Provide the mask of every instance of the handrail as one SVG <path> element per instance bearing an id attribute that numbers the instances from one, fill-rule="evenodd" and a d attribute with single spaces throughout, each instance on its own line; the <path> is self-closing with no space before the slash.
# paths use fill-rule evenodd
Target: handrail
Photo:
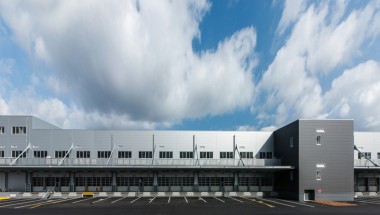
<path id="1" fill-rule="evenodd" d="M 71 146 L 65 155 L 59 163 L 58 165 L 60 166 L 68 155 L 69 155 L 71 151 L 74 147 L 73 142 Z"/>
<path id="2" fill-rule="evenodd" d="M 15 160 L 14 160 L 9 164 L 11 165 L 15 164 L 20 157 L 30 148 L 31 144 L 29 143 L 26 148 L 21 152 L 23 153 L 21 153 L 17 156 Z"/>
<path id="3" fill-rule="evenodd" d="M 358 151 L 358 152 L 361 156 L 362 157 L 363 157 L 374 165 L 374 166 L 378 167 L 380 166 L 375 163 L 361 152 L 356 146 L 355 144 L 354 146 L 354 150 Z"/>

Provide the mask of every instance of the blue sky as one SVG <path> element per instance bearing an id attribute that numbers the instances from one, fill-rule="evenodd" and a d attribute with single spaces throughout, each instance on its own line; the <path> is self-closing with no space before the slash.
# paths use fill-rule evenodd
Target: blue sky
<path id="1" fill-rule="evenodd" d="M 24 114 L 33 115 L 64 128 L 115 129 L 139 130 L 145 129 L 212 130 L 272 130 L 299 118 L 338 119 L 355 119 L 355 130 L 380 130 L 380 6 L 380 1 L 244 1 L 240 0 L 220 1 L 106 1 L 38 1 L 0 0 L 0 114 Z"/>

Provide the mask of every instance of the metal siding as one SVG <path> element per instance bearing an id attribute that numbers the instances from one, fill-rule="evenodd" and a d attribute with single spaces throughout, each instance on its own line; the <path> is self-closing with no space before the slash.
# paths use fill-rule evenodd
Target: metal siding
<path id="1" fill-rule="evenodd" d="M 354 177 L 353 158 L 353 120 L 300 120 L 299 135 L 300 140 L 299 149 L 299 186 L 300 196 L 306 190 L 310 189 L 315 190 L 315 194 L 316 199 L 323 199 L 332 196 L 334 200 L 353 200 Z M 316 163 L 326 164 L 326 168 L 317 168 L 322 170 L 322 180 L 316 180 Z M 316 129 L 324 128 L 326 133 L 320 133 L 321 137 L 321 145 L 316 145 Z M 322 193 L 317 193 L 318 188 L 322 190 Z"/>
<path id="2" fill-rule="evenodd" d="M 293 180 L 290 180 L 290 171 L 283 171 L 275 173 L 275 190 L 279 192 L 280 195 L 284 197 L 298 200 L 299 186 L 298 168 L 299 166 L 299 143 L 298 139 L 299 135 L 299 122 L 298 120 L 279 129 L 274 132 L 274 148 L 275 156 L 282 160 L 281 165 L 287 165 L 294 166 L 293 175 Z M 290 137 L 293 137 L 293 147 L 290 147 Z"/>

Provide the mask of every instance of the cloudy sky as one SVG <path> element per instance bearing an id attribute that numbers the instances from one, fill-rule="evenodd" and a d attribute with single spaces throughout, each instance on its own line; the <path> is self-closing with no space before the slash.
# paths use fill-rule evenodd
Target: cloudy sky
<path id="1" fill-rule="evenodd" d="M 244 130 L 272 130 L 299 118 L 318 118 L 325 119 L 346 118 L 355 119 L 355 130 L 380 130 L 380 1 L 297 1 L 264 1 L 236 0 L 208 1 L 130 0 L 94 1 L 86 0 L 38 1 L 0 0 L 0 114 L 22 114 L 33 115 L 64 128 L 115 129 Z"/>

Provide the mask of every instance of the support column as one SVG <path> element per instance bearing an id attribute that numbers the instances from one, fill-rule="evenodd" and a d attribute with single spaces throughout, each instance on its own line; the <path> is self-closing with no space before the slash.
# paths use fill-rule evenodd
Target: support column
<path id="1" fill-rule="evenodd" d="M 238 191 L 238 172 L 234 172 L 234 184 L 233 191 Z"/>
<path id="2" fill-rule="evenodd" d="M 112 191 L 114 192 L 118 191 L 117 188 L 117 172 L 112 172 Z"/>
<path id="3" fill-rule="evenodd" d="M 261 183 L 262 175 L 261 175 L 257 178 L 259 178 L 259 191 L 261 192 L 262 191 L 261 187 Z"/>
<path id="4" fill-rule="evenodd" d="M 26 172 L 26 187 L 25 191 L 28 192 L 33 192 L 32 179 L 32 175 L 34 175 L 30 172 Z"/>
<path id="5" fill-rule="evenodd" d="M 8 173 L 9 172 L 5 172 L 4 176 L 5 178 L 4 186 L 5 190 L 5 192 L 8 192 L 9 188 L 8 181 L 8 176 L 9 178 Z"/>
<path id="6" fill-rule="evenodd" d="M 70 189 L 69 187 L 70 192 L 74 192 L 76 191 L 75 188 L 75 173 L 73 172 L 69 172 L 70 184 L 69 182 L 70 187 Z"/>
<path id="7" fill-rule="evenodd" d="M 154 171 L 153 174 L 153 182 L 154 192 L 157 192 L 158 190 L 158 172 Z"/>
<path id="8" fill-rule="evenodd" d="M 198 192 L 199 190 L 199 185 L 198 180 L 199 172 L 194 172 L 193 176 L 194 178 L 194 180 L 193 191 Z"/>

